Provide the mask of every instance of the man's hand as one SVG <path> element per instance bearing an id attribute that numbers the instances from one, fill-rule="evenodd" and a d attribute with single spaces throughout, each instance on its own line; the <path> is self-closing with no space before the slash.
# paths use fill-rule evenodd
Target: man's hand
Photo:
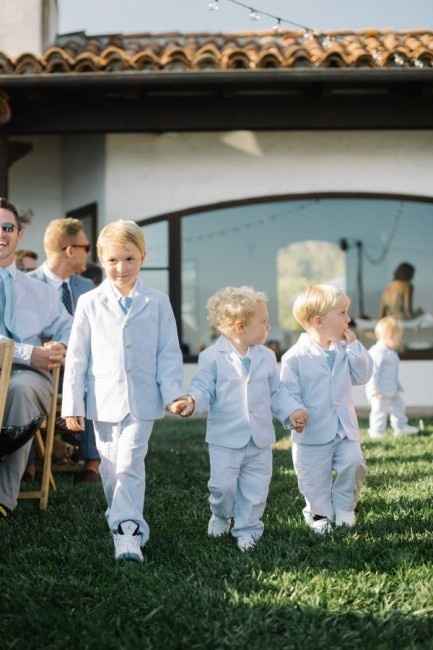
<path id="1" fill-rule="evenodd" d="M 308 412 L 303 409 L 298 409 L 291 414 L 289 418 L 293 429 L 298 433 L 302 433 L 308 420 Z"/>
<path id="2" fill-rule="evenodd" d="M 61 343 L 53 342 L 48 342 L 42 346 L 33 348 L 31 359 L 31 366 L 39 370 L 45 371 L 50 370 L 63 364 L 65 356 L 66 350 L 65 346 Z"/>
<path id="3" fill-rule="evenodd" d="M 84 417 L 80 416 L 70 416 L 64 418 L 68 430 L 76 432 L 84 431 L 85 428 Z"/>
<path id="4" fill-rule="evenodd" d="M 185 395 L 178 398 L 171 403 L 167 406 L 167 410 L 171 413 L 179 415 L 182 417 L 187 417 L 191 416 L 194 412 L 195 408 L 195 400 L 189 395 Z"/>

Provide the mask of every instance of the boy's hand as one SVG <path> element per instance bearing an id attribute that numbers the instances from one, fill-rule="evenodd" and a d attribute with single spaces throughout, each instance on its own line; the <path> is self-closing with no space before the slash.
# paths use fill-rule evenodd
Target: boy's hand
<path id="1" fill-rule="evenodd" d="M 344 333 L 343 336 L 343 341 L 345 341 L 349 344 L 354 342 L 358 339 L 357 338 L 355 334 L 352 329 L 348 328 L 347 328 Z"/>
<path id="2" fill-rule="evenodd" d="M 172 413 L 179 415 L 182 417 L 188 417 L 192 415 L 195 409 L 195 402 L 193 398 L 189 395 L 185 395 L 178 398 L 168 405 L 167 410 Z"/>
<path id="3" fill-rule="evenodd" d="M 85 427 L 84 421 L 84 417 L 80 416 L 70 416 L 64 418 L 68 430 L 76 432 L 84 431 Z"/>
<path id="4" fill-rule="evenodd" d="M 302 433 L 308 420 L 308 412 L 303 409 L 298 409 L 291 414 L 289 418 L 293 429 L 298 433 Z"/>

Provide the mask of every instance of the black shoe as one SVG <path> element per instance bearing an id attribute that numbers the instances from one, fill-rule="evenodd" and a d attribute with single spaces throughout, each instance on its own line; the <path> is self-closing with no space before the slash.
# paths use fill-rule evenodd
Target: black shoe
<path id="1" fill-rule="evenodd" d="M 12 425 L 0 428 L 0 459 L 14 452 L 28 442 L 33 436 L 40 426 L 45 416 L 39 416 L 32 420 L 28 425 L 20 426 L 14 426 Z"/>
<path id="2" fill-rule="evenodd" d="M 11 510 L 2 504 L 0 504 L 0 520 L 9 518 L 10 517 L 12 513 Z"/>

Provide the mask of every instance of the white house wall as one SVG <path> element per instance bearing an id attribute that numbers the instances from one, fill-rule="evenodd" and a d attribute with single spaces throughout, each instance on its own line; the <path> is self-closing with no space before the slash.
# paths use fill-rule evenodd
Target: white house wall
<path id="1" fill-rule="evenodd" d="M 433 196 L 431 173 L 433 166 L 433 131 L 319 131 L 299 132 L 280 132 L 191 133 L 141 134 L 111 134 L 107 136 L 107 217 L 111 219 L 127 213 L 131 218 L 140 219 L 173 211 L 216 202 L 279 194 L 334 191 L 407 193 Z"/>
<path id="2" fill-rule="evenodd" d="M 33 213 L 31 225 L 26 228 L 21 247 L 32 249 L 43 257 L 43 235 L 48 222 L 63 215 L 62 178 L 62 136 L 41 136 L 32 138 L 19 138 L 25 142 L 31 142 L 33 146 L 33 151 L 12 166 L 9 176 L 9 196 L 21 212 L 31 209 Z"/>

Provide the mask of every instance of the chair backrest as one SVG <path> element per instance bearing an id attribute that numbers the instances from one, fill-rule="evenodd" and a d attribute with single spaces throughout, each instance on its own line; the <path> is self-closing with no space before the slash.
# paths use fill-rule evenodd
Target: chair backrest
<path id="1" fill-rule="evenodd" d="M 6 405 L 7 396 L 11 372 L 14 352 L 14 341 L 9 339 L 2 339 L 0 342 L 0 428 L 3 424 L 3 418 Z"/>

